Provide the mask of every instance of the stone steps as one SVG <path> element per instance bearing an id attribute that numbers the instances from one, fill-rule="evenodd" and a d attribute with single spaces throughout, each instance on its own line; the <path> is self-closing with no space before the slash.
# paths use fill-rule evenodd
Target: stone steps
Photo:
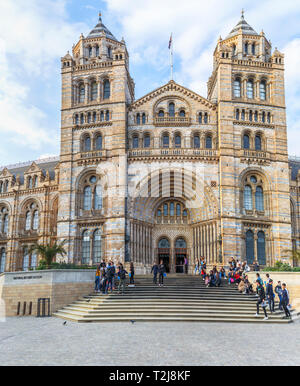
<path id="1" fill-rule="evenodd" d="M 263 310 L 258 318 L 254 316 L 256 312 L 256 295 L 241 295 L 234 286 L 229 286 L 225 280 L 220 288 L 206 288 L 202 280 L 198 277 L 177 276 L 168 279 L 164 287 L 154 286 L 150 277 L 138 277 L 136 281 L 136 287 L 132 288 L 127 287 L 124 295 L 119 295 L 115 292 L 108 295 L 93 294 L 86 296 L 56 312 L 54 316 L 67 320 L 79 322 L 129 322 L 133 320 L 137 322 L 173 322 L 177 321 L 196 322 L 217 322 L 246 323 L 287 323 L 291 321 L 282 319 L 283 314 L 279 311 L 269 315 L 269 321 L 263 321 Z"/>

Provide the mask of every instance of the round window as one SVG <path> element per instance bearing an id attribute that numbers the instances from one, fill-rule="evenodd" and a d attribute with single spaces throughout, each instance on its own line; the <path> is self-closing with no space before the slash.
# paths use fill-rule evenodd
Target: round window
<path id="1" fill-rule="evenodd" d="M 257 183 L 257 178 L 255 176 L 251 176 L 250 181 L 255 184 Z"/>
<path id="2" fill-rule="evenodd" d="M 90 179 L 90 183 L 96 183 L 96 179 L 97 180 L 95 176 L 92 176 Z"/>

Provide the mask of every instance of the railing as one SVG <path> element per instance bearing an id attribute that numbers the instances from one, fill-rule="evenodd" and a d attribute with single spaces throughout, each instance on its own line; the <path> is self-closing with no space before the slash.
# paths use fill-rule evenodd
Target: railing
<path id="1" fill-rule="evenodd" d="M 144 157 L 158 157 L 173 156 L 171 157 L 178 156 L 192 157 L 205 158 L 214 158 L 218 157 L 218 151 L 213 149 L 196 149 L 168 148 L 164 149 L 163 147 L 158 149 L 152 149 L 130 150 L 129 153 L 129 158 Z"/>
<path id="2" fill-rule="evenodd" d="M 106 150 L 98 150 L 100 151 L 96 151 L 84 152 L 80 153 L 80 159 L 97 158 L 106 158 Z"/>
<path id="3" fill-rule="evenodd" d="M 164 126 L 162 127 L 169 126 L 190 126 L 191 124 L 191 118 L 183 117 L 156 117 L 154 120 L 154 125 L 157 126 Z"/>

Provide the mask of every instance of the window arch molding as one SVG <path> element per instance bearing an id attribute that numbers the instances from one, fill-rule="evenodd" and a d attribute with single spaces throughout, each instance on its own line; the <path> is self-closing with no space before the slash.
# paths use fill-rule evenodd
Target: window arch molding
<path id="1" fill-rule="evenodd" d="M 172 137 L 168 131 L 165 131 L 161 133 L 161 147 L 164 148 L 169 148 L 171 147 L 171 143 Z"/>
<path id="2" fill-rule="evenodd" d="M 80 148 L 81 152 L 87 152 L 92 150 L 92 138 L 90 134 L 91 133 L 86 132 L 82 134 L 80 140 Z"/>
<path id="3" fill-rule="evenodd" d="M 91 146 L 93 150 L 102 150 L 104 147 L 104 137 L 102 132 L 98 130 L 93 134 L 92 141 L 92 146 Z M 99 139 L 100 137 L 101 139 L 101 140 Z"/>
<path id="4" fill-rule="evenodd" d="M 259 214 L 263 214 L 265 216 L 269 216 L 272 210 L 272 201 L 270 200 L 271 190 L 271 186 L 266 176 L 258 169 L 253 168 L 246 171 L 241 175 L 239 180 L 240 188 L 240 203 L 241 213 L 246 214 L 250 210 L 251 212 L 254 211 Z M 245 207 L 245 196 L 246 186 L 249 186 L 251 189 L 251 197 L 252 209 Z M 262 189 L 262 192 L 259 190 Z"/>
<path id="5" fill-rule="evenodd" d="M 245 130 L 242 132 L 241 139 L 241 149 L 248 150 L 254 149 L 253 148 L 253 142 L 254 144 L 253 134 L 251 130 Z M 249 148 L 245 147 L 246 143 L 245 144 L 246 139 L 246 135 L 249 139 Z"/>
<path id="6" fill-rule="evenodd" d="M 5 203 L 0 203 L 0 234 L 6 235 L 9 233 L 10 217 L 10 210 L 9 206 Z"/>
<path id="7" fill-rule="evenodd" d="M 159 116 L 159 112 L 162 111 L 164 112 L 164 116 L 165 118 L 169 116 L 169 107 L 170 103 L 174 103 L 175 105 L 175 117 L 179 116 L 179 112 L 182 110 L 185 110 L 186 117 L 190 117 L 192 109 L 191 103 L 186 99 L 185 99 L 178 95 L 174 96 L 170 95 L 171 96 L 166 96 L 162 97 L 154 104 L 153 109 L 153 116 L 159 118 L 164 118 Z"/>
<path id="8" fill-rule="evenodd" d="M 20 231 L 31 232 L 38 232 L 40 227 L 41 219 L 42 206 L 40 202 L 36 199 L 28 199 L 21 207 L 21 216 L 20 227 L 21 227 Z"/>
<path id="9" fill-rule="evenodd" d="M 95 211 L 99 211 L 103 214 L 103 208 L 106 207 L 106 199 L 107 179 L 105 175 L 101 175 L 97 174 L 95 169 L 91 169 L 87 171 L 86 170 L 78 177 L 76 185 L 76 214 L 79 216 L 86 215 L 91 216 Z"/>

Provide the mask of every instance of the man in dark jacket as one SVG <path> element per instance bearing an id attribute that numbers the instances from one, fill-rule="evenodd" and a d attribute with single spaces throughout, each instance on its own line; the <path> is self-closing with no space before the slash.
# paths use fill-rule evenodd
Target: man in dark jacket
<path id="1" fill-rule="evenodd" d="M 126 274 L 128 274 L 128 272 L 124 269 L 123 265 L 120 265 L 118 273 L 119 280 L 118 293 L 119 295 L 121 291 L 122 288 L 122 294 L 124 295 L 125 288 L 126 282 Z"/>
<path id="2" fill-rule="evenodd" d="M 260 281 L 258 279 L 257 282 L 257 293 L 259 298 L 257 302 L 257 312 L 255 316 L 258 317 L 259 315 L 259 307 L 262 303 L 262 306 L 265 316 L 264 320 L 268 320 L 268 316 L 266 310 L 266 308 L 264 304 L 265 300 L 266 297 L 264 288 Z"/>
<path id="3" fill-rule="evenodd" d="M 108 284 L 107 290 L 111 289 L 111 292 L 113 292 L 114 282 L 115 273 L 115 269 L 114 264 L 113 266 L 111 262 L 108 263 L 107 272 L 107 278 Z"/>
<path id="4" fill-rule="evenodd" d="M 271 313 L 275 312 L 274 297 L 275 297 L 273 289 L 273 280 L 271 279 L 269 279 L 269 283 L 268 281 L 266 288 L 266 293 L 270 310 Z"/>
<path id="5" fill-rule="evenodd" d="M 153 273 L 153 283 L 156 284 L 157 284 L 157 278 L 158 270 L 158 266 L 155 262 L 153 266 L 152 265 L 151 273 Z"/>
<path id="6" fill-rule="evenodd" d="M 163 286 L 164 280 L 164 276 L 166 271 L 165 267 L 163 263 L 163 261 L 161 261 L 158 267 L 159 279 L 159 286 Z"/>
<path id="7" fill-rule="evenodd" d="M 281 283 L 279 280 L 278 283 L 276 287 L 275 288 L 275 292 L 277 295 L 279 299 L 279 310 L 283 310 L 282 303 L 282 288 Z"/>
<path id="8" fill-rule="evenodd" d="M 286 284 L 282 284 L 282 306 L 285 312 L 286 316 L 283 318 L 290 319 L 291 319 L 291 315 L 289 309 L 288 310 L 289 300 L 289 295 L 288 291 L 286 287 Z"/>

